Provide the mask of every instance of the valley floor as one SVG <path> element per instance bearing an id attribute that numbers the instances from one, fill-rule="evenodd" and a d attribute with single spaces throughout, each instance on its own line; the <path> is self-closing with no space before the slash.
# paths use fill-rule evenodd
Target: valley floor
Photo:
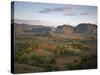
<path id="1" fill-rule="evenodd" d="M 81 40 L 78 33 L 75 37 L 75 35 L 69 34 L 65 36 L 62 38 L 63 35 L 60 35 L 58 38 L 58 34 L 53 35 L 55 36 L 43 36 L 37 35 L 39 36 L 34 35 L 28 36 L 25 35 L 24 37 L 20 35 L 16 35 L 15 38 L 15 69 L 15 73 L 23 73 L 36 72 L 40 72 L 57 71 L 71 70 L 86 69 L 92 69 L 97 68 L 97 40 L 95 36 L 96 35 L 90 35 L 92 36 L 87 35 L 85 36 L 89 36 L 82 39 L 81 37 Z M 73 36 L 70 38 L 66 38 L 66 36 Z M 80 38 L 76 39 L 76 36 Z M 75 39 L 73 38 L 74 36 L 75 38 Z M 85 35 L 80 35 L 83 36 Z"/>

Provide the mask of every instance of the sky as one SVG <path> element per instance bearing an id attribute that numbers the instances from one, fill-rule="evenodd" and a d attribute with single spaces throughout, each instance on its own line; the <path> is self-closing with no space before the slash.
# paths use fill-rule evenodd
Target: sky
<path id="1" fill-rule="evenodd" d="M 97 24 L 97 7 L 95 6 L 89 6 L 77 5 L 61 4 L 46 3 L 42 3 L 26 2 L 21 2 L 18 1 L 14 2 L 14 18 L 15 22 L 20 23 L 30 24 L 33 25 L 41 25 L 52 26 L 57 27 L 55 26 L 66 24 L 70 25 L 75 26 L 81 23 L 90 23 Z"/>

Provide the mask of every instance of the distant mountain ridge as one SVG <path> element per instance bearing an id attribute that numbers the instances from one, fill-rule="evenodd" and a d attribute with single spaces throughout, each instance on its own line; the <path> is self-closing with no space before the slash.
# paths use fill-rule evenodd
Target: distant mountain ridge
<path id="1" fill-rule="evenodd" d="M 88 34 L 97 33 L 97 25 L 88 23 L 82 23 L 80 24 L 74 28 L 74 32 L 77 33 L 83 33 L 87 34 L 90 33 Z"/>
<path id="2" fill-rule="evenodd" d="M 55 32 L 58 33 L 72 33 L 74 31 L 74 27 L 70 26 L 71 25 L 67 25 L 63 24 L 65 25 L 59 26 L 57 27 Z"/>
<path id="3" fill-rule="evenodd" d="M 45 34 L 52 33 L 65 34 L 75 33 L 86 34 L 96 34 L 97 32 L 97 25 L 88 23 L 83 23 L 79 24 L 75 27 L 72 27 L 74 26 L 63 24 L 65 25 L 57 26 L 56 28 L 52 27 L 49 27 L 41 25 L 35 25 L 21 24 L 14 23 L 15 28 L 15 32 L 18 34 L 19 33 L 36 33 L 36 34 L 40 33 Z"/>
<path id="4" fill-rule="evenodd" d="M 30 33 L 34 33 L 39 34 L 37 33 L 47 34 L 50 30 L 51 32 L 51 27 L 47 27 L 42 25 L 32 25 L 24 24 L 20 24 L 14 23 L 14 25 L 15 29 L 14 29 L 17 35 L 18 34 Z"/>

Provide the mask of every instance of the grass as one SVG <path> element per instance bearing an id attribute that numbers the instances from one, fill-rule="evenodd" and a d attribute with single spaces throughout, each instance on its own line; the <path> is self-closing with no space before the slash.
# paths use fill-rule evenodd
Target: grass
<path id="1" fill-rule="evenodd" d="M 31 72 L 52 71 L 67 70 L 84 69 L 92 68 L 96 68 L 97 64 L 96 62 L 97 56 L 96 58 L 97 53 L 96 48 L 96 44 L 97 40 L 95 39 L 78 39 L 58 38 L 51 37 L 45 36 L 37 36 L 31 35 L 33 36 L 24 37 L 20 36 L 16 36 L 15 40 L 15 69 L 16 73 L 27 72 Z M 36 69 L 38 68 L 43 68 L 41 69 Z M 84 65 L 86 66 L 88 67 L 84 67 Z"/>
<path id="2" fill-rule="evenodd" d="M 19 64 L 15 63 L 14 68 L 15 66 L 14 71 L 14 73 L 25 73 L 38 72 L 43 72 L 44 70 L 44 68 L 40 67 L 36 67 L 31 65 L 21 64 Z"/>

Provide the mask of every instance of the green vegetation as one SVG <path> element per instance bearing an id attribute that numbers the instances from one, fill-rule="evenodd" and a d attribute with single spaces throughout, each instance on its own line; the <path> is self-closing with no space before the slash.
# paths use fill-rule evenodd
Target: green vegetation
<path id="1" fill-rule="evenodd" d="M 84 69 L 89 69 L 96 68 L 97 66 L 97 58 L 96 43 L 96 39 L 91 39 L 87 40 L 83 39 L 84 40 L 72 39 L 66 39 L 54 38 L 50 36 L 37 36 L 35 35 L 23 37 L 21 36 L 17 36 L 16 34 L 15 41 L 15 67 L 16 73 L 27 72 L 35 72 L 48 71 L 52 71 L 67 70 Z M 27 70 L 28 69 L 30 70 Z"/>

